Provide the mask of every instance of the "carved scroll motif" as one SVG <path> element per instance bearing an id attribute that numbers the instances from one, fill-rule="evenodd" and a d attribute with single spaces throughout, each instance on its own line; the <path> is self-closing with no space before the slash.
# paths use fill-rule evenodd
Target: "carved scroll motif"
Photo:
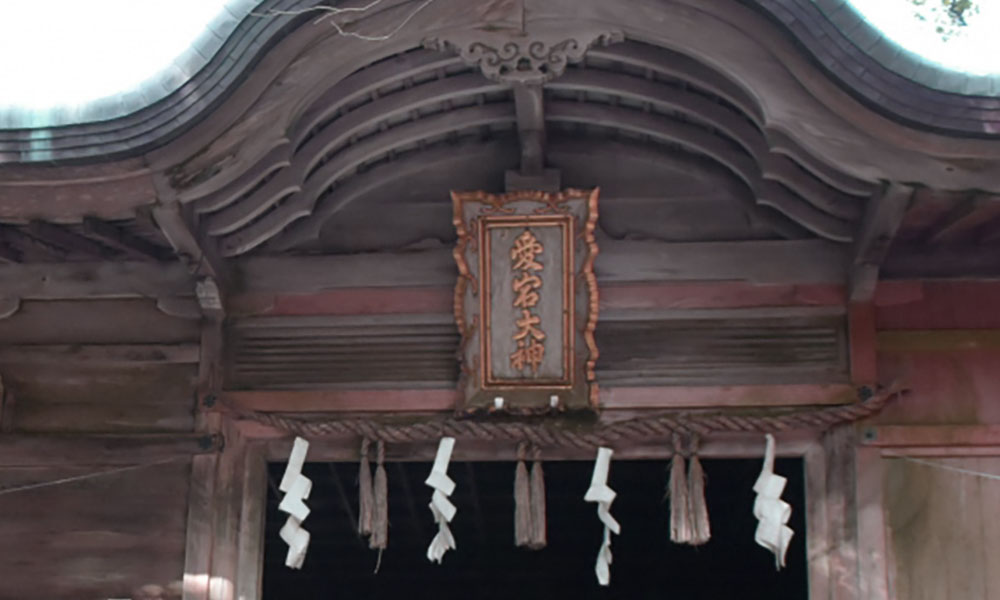
<path id="1" fill-rule="evenodd" d="M 581 61 L 590 47 L 623 41 L 624 35 L 619 31 L 606 31 L 593 30 L 568 33 L 554 31 L 539 33 L 464 31 L 425 40 L 425 47 L 441 51 L 451 51 L 460 55 L 467 64 L 479 66 L 484 76 L 492 80 L 507 83 L 537 84 L 549 81 L 563 74 L 568 64 Z"/>

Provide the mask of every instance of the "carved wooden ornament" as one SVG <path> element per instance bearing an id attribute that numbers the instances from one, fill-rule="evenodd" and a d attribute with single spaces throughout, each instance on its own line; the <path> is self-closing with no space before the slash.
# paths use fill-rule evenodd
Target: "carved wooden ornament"
<path id="1" fill-rule="evenodd" d="M 598 315 L 598 291 L 592 265 L 598 251 L 593 233 L 597 222 L 598 190 L 553 192 L 520 191 L 498 196 L 482 192 L 452 193 L 454 217 L 458 240 L 454 253 L 460 271 L 455 291 L 455 317 L 462 337 L 459 353 L 461 364 L 460 388 L 465 412 L 500 410 L 520 414 L 539 414 L 570 409 L 597 408 L 597 387 L 594 372 L 598 351 L 593 337 Z"/>

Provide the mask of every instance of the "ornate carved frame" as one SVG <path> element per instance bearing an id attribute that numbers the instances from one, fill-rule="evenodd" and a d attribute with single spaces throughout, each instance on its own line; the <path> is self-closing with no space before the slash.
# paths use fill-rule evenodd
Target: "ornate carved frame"
<path id="1" fill-rule="evenodd" d="M 598 250 L 594 234 L 598 217 L 597 206 L 599 190 L 579 190 L 571 189 L 558 193 L 519 191 L 500 195 L 483 192 L 453 192 L 453 221 L 459 239 L 453 252 L 459 272 L 454 295 L 455 318 L 461 337 L 458 355 L 462 362 L 459 390 L 468 390 L 471 377 L 479 382 L 478 389 L 496 391 L 525 389 L 542 390 L 558 389 L 576 391 L 581 385 L 586 387 L 586 408 L 598 409 L 598 387 L 595 374 L 595 365 L 599 353 L 594 336 L 599 308 L 599 300 L 594 264 Z M 560 225 L 564 227 L 564 241 L 567 250 L 563 255 L 565 273 L 571 273 L 562 286 L 564 307 L 570 308 L 565 320 L 563 346 L 567 377 L 564 381 L 526 382 L 522 384 L 500 383 L 491 378 L 487 364 L 490 350 L 484 335 L 490 312 L 490 302 L 483 290 L 490 280 L 490 261 L 488 244 L 485 237 L 487 228 L 513 223 L 533 222 L 546 226 Z M 541 404 L 528 408 L 505 406 L 507 412 L 534 414 L 566 410 L 566 403 L 556 406 Z M 564 204 L 570 200 L 586 200 L 586 220 L 578 224 Z M 510 204 L 525 201 L 540 203 L 530 214 L 514 216 Z M 576 313 L 575 307 L 579 293 L 586 294 L 586 321 L 578 322 L 583 316 Z M 483 205 L 476 217 L 466 220 L 465 210 L 468 203 L 479 203 Z M 467 314 L 468 293 L 478 300 L 479 314 Z M 469 252 L 478 255 L 478 277 L 473 273 L 467 258 Z M 582 243 L 583 261 L 578 273 L 575 268 L 577 242 Z M 472 413 L 478 408 L 467 393 L 465 405 L 458 408 Z M 479 354 L 470 361 L 469 346 L 474 340 L 479 344 Z M 582 337 L 585 348 L 577 349 L 576 340 L 578 332 Z M 488 219 L 488 225 L 483 228 L 480 216 Z M 582 358 L 582 369 L 576 365 Z M 577 356 L 582 349 L 586 356 Z M 582 407 L 572 402 L 574 408 Z"/>

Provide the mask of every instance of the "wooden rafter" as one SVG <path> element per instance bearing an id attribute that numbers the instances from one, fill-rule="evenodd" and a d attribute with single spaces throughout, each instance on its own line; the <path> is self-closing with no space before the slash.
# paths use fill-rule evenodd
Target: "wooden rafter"
<path id="1" fill-rule="evenodd" d="M 879 275 L 879 271 L 887 255 L 894 236 L 900 225 L 913 196 L 913 188 L 893 183 L 885 187 L 881 193 L 869 200 L 856 238 L 848 282 L 850 302 L 866 302 L 872 300 Z"/>
<path id="2" fill-rule="evenodd" d="M 232 277 L 230 270 L 218 252 L 216 245 L 201 234 L 189 209 L 185 210 L 177 200 L 175 192 L 166 180 L 157 179 L 157 190 L 162 199 L 152 210 L 152 218 L 173 248 L 178 257 L 187 265 L 189 270 L 198 279 L 194 291 L 204 315 L 210 318 L 221 320 L 225 314 L 225 290 L 231 285 Z"/>
<path id="3" fill-rule="evenodd" d="M 113 248 L 131 258 L 142 260 L 151 259 L 159 261 L 165 259 L 167 253 L 164 248 L 155 245 L 142 238 L 128 233 L 118 227 L 107 222 L 93 217 L 85 217 L 83 221 L 83 230 L 89 236 L 100 239 L 102 243 Z"/>
<path id="4" fill-rule="evenodd" d="M 72 253 L 98 259 L 112 258 L 114 252 L 103 245 L 88 238 L 75 233 L 62 226 L 43 221 L 35 220 L 30 222 L 28 228 L 29 234 L 49 245 L 61 248 Z"/>
<path id="5" fill-rule="evenodd" d="M 1000 198 L 981 194 L 972 194 L 961 201 L 925 234 L 926 243 L 935 245 L 973 241 L 972 236 L 976 230 L 1000 216 Z"/>
<path id="6" fill-rule="evenodd" d="M 23 259 L 23 255 L 20 251 L 6 243 L 0 242 L 0 262 L 13 264 L 20 263 Z"/>
<path id="7" fill-rule="evenodd" d="M 12 256 L 23 257 L 24 254 L 40 255 L 48 259 L 57 261 L 64 260 L 70 254 L 66 250 L 28 235 L 18 227 L 0 225 L 0 243 L 13 251 Z"/>

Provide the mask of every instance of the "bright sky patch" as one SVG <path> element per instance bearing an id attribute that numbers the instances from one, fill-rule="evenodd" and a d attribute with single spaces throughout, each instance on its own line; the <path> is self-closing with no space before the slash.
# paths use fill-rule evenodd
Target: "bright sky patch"
<path id="1" fill-rule="evenodd" d="M 978 0 L 978 13 L 968 15 L 965 27 L 950 27 L 939 0 L 927 0 L 921 3 L 910 0 L 847 0 L 866 20 L 900 46 L 946 68 L 976 75 L 1000 74 L 1000 0 Z"/>
<path id="2" fill-rule="evenodd" d="M 50 0 L 28 1 L 0 0 L 0 109 L 13 108 L 41 110 L 80 105 L 134 89 L 164 70 L 193 43 L 223 8 L 226 0 Z"/>

